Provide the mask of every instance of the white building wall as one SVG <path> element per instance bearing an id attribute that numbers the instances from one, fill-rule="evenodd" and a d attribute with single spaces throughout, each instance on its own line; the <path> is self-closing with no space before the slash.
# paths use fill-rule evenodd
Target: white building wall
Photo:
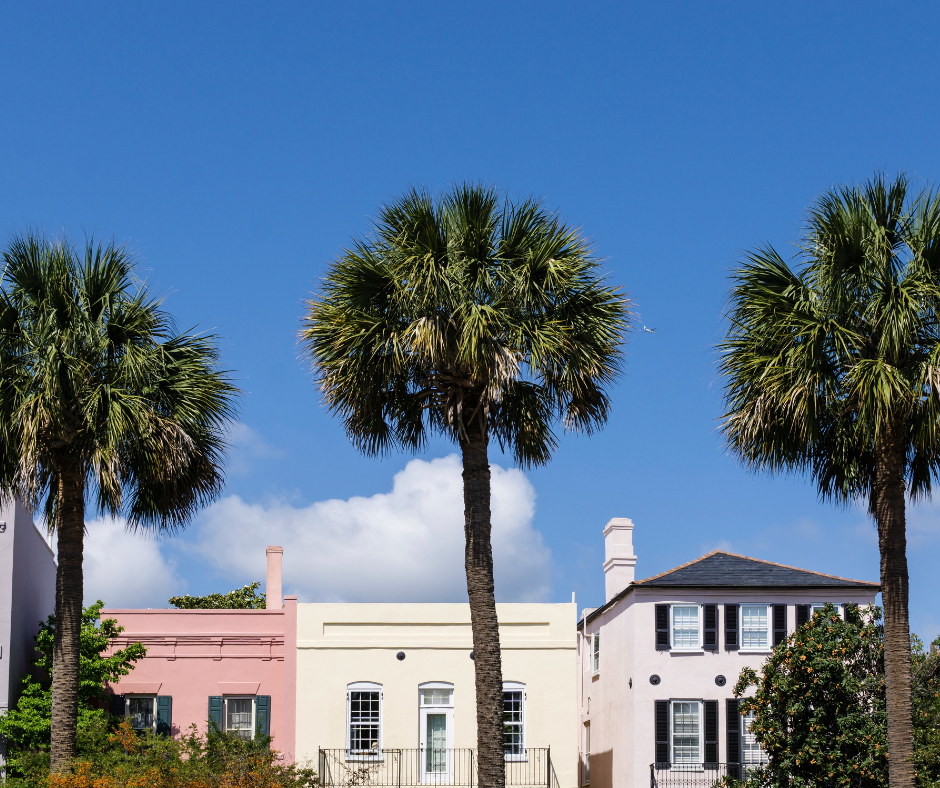
<path id="1" fill-rule="evenodd" d="M 0 713 L 14 704 L 18 695 L 22 677 L 30 668 L 30 663 L 35 655 L 35 638 L 40 623 L 54 612 L 56 566 L 53 552 L 34 524 L 31 513 L 18 501 L 7 501 L 0 508 L 0 520 L 4 525 L 0 538 Z"/>
<path id="2" fill-rule="evenodd" d="M 652 589 L 636 588 L 584 627 L 584 634 L 601 633 L 601 670 L 594 677 L 587 650 L 579 650 L 581 721 L 591 723 L 590 788 L 644 788 L 649 785 L 650 765 L 655 759 L 654 713 L 656 700 L 719 700 L 719 763 L 727 762 L 727 732 L 726 700 L 733 697 L 733 687 L 745 665 L 758 669 L 771 651 L 756 653 L 724 650 L 724 604 L 787 604 L 788 634 L 796 630 L 796 605 L 832 602 L 837 605 L 848 602 L 863 606 L 875 603 L 875 593 L 843 590 L 770 591 Z M 655 644 L 655 604 L 718 604 L 718 651 L 657 651 Z M 714 681 L 719 674 L 727 679 L 722 688 Z M 583 760 L 583 730 L 579 743 L 579 760 Z M 661 677 L 656 687 L 649 682 L 652 675 Z"/>
<path id="3" fill-rule="evenodd" d="M 383 685 L 382 747 L 409 749 L 419 747 L 419 685 L 426 682 L 448 682 L 454 684 L 453 747 L 476 748 L 475 691 L 469 604 L 379 604 L 298 604 L 297 634 L 297 760 L 317 761 L 318 750 L 346 747 L 346 690 L 349 683 L 367 681 Z M 526 684 L 526 746 L 532 748 L 550 747 L 552 762 L 561 788 L 577 786 L 576 609 L 574 604 L 497 604 L 504 680 Z M 399 651 L 405 652 L 405 660 L 395 658 Z"/>

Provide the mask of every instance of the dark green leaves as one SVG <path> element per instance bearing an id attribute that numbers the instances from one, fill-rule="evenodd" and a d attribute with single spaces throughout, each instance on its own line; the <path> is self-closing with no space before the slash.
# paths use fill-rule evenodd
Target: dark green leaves
<path id="1" fill-rule="evenodd" d="M 560 418 L 568 429 L 589 431 L 605 421 L 609 404 L 606 390 L 619 372 L 622 342 L 630 320 L 626 298 L 601 280 L 597 263 L 583 238 L 534 200 L 510 205 L 493 189 L 462 183 L 437 200 L 415 189 L 382 208 L 370 239 L 359 239 L 333 263 L 318 295 L 309 302 L 301 340 L 315 370 L 327 406 L 342 418 L 350 439 L 366 453 L 382 453 L 394 447 L 420 448 L 431 430 L 462 439 L 471 421 L 504 445 L 522 465 L 546 463 L 556 443 L 552 425 Z"/>

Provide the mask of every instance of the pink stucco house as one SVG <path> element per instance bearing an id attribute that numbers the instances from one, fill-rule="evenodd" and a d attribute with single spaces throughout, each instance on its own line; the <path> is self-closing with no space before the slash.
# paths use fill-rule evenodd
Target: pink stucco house
<path id="1" fill-rule="evenodd" d="M 731 691 L 744 666 L 758 668 L 777 645 L 828 601 L 845 611 L 847 605 L 874 605 L 880 584 L 847 579 L 718 551 L 645 580 L 634 580 L 636 560 L 632 543 L 633 522 L 614 518 L 604 528 L 606 602 L 601 608 L 585 610 L 578 624 L 579 785 L 594 788 L 695 788 L 711 786 L 725 776 L 740 776 L 743 770 L 762 761 L 763 755 Z"/>
<path id="2" fill-rule="evenodd" d="M 129 716 L 135 728 L 148 728 L 178 736 L 193 724 L 203 732 L 210 718 L 221 728 L 251 739 L 257 734 L 271 734 L 274 747 L 291 760 L 296 750 L 295 737 L 297 597 L 282 597 L 281 568 L 283 548 L 267 547 L 267 610 L 192 610 L 158 609 L 133 610 L 103 609 L 101 616 L 114 619 L 126 629 L 113 646 L 118 649 L 132 642 L 142 642 L 148 653 L 120 683 L 113 685 L 112 713 Z"/>

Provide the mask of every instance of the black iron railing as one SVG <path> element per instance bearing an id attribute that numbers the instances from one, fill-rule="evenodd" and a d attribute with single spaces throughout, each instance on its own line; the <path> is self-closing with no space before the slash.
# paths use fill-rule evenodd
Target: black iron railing
<path id="1" fill-rule="evenodd" d="M 723 763 L 701 764 L 671 764 L 655 763 L 650 765 L 650 788 L 718 788 L 726 784 L 730 780 L 740 780 L 747 776 L 747 772 L 759 768 L 759 764 Z"/>
<path id="2" fill-rule="evenodd" d="M 322 788 L 351 788 L 358 785 L 367 788 L 397 788 L 427 785 L 440 785 L 475 788 L 478 778 L 476 750 L 467 748 L 429 749 L 386 749 L 379 751 L 356 752 L 345 749 L 321 749 L 319 751 L 319 777 Z M 551 761 L 550 748 L 528 748 L 516 754 L 507 755 L 505 765 L 506 785 L 516 788 L 557 788 L 557 779 Z"/>

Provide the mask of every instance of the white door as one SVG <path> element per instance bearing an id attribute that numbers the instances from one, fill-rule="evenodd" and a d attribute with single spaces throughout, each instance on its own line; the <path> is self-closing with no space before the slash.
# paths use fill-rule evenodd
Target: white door
<path id="1" fill-rule="evenodd" d="M 419 691 L 419 770 L 421 782 L 433 784 L 448 784 L 453 782 L 454 759 L 453 754 L 453 689 L 451 685 L 435 683 L 422 685 Z"/>

